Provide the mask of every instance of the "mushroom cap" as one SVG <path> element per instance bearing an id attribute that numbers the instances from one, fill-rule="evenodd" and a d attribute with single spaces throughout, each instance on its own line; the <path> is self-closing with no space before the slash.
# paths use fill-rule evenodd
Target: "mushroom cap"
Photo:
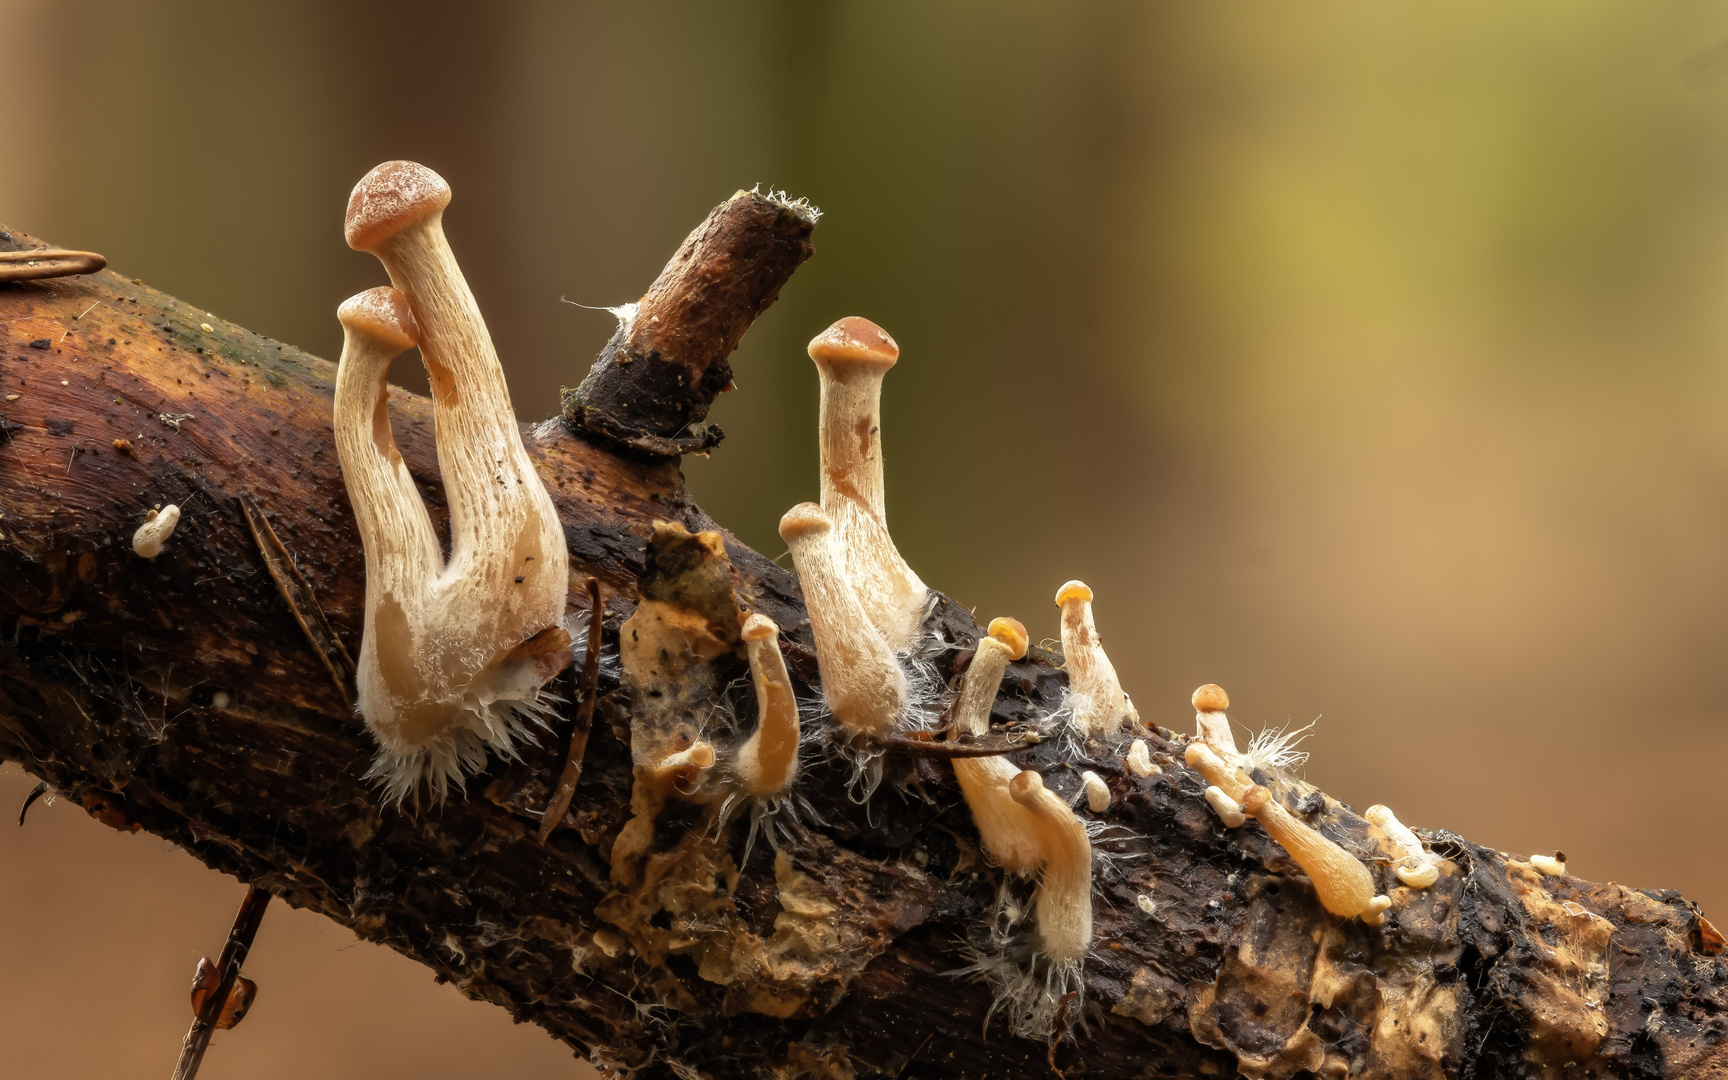
<path id="1" fill-rule="evenodd" d="M 779 628 L 771 619 L 759 613 L 751 613 L 745 620 L 741 630 L 741 635 L 744 640 L 751 641 L 765 640 L 777 637 L 779 633 Z"/>
<path id="2" fill-rule="evenodd" d="M 399 351 L 414 347 L 419 337 L 418 326 L 406 297 L 392 287 L 384 286 L 366 290 L 344 301 L 338 310 L 338 317 L 343 326 L 378 340 Z"/>
<path id="3" fill-rule="evenodd" d="M 1039 773 L 1031 770 L 1024 770 L 1014 776 L 1007 785 L 1010 796 L 1018 803 L 1029 805 L 1035 800 L 1037 795 L 1045 786 Z"/>
<path id="4" fill-rule="evenodd" d="M 431 169 L 414 162 L 397 160 L 383 163 L 373 168 L 357 183 L 351 194 L 345 220 L 345 236 L 350 248 L 371 252 L 403 228 L 429 215 L 440 212 L 451 200 L 451 190 L 447 182 Z"/>
<path id="5" fill-rule="evenodd" d="M 1228 695 L 1220 686 L 1208 683 L 1198 688 L 1192 695 L 1192 703 L 1197 712 L 1224 711 L 1229 705 Z"/>
<path id="6" fill-rule="evenodd" d="M 869 320 L 861 317 L 852 316 L 840 319 L 810 341 L 807 349 L 809 356 L 820 367 L 874 368 L 885 371 L 897 362 L 899 350 L 896 342 L 887 332 Z"/>
<path id="7" fill-rule="evenodd" d="M 712 745 L 705 741 L 697 741 L 689 750 L 689 761 L 698 768 L 707 768 L 712 766 L 716 759 L 716 754 Z"/>
<path id="8" fill-rule="evenodd" d="M 833 526 L 832 520 L 817 503 L 808 502 L 795 505 L 783 515 L 779 525 L 779 532 L 782 539 L 789 543 L 807 536 L 818 535 L 831 531 Z"/>
<path id="9" fill-rule="evenodd" d="M 987 630 L 990 637 L 1009 647 L 1011 660 L 1021 660 L 1026 654 L 1029 644 L 1028 634 L 1023 624 L 1011 617 L 999 617 L 992 620 Z"/>
<path id="10" fill-rule="evenodd" d="M 1058 606 L 1062 606 L 1072 601 L 1091 602 L 1094 596 L 1092 591 L 1084 582 L 1077 580 L 1071 580 L 1062 585 L 1055 596 L 1055 602 Z"/>

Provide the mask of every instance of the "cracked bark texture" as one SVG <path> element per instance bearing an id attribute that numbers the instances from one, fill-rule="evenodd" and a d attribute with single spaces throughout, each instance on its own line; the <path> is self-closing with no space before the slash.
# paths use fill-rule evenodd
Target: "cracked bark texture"
<path id="1" fill-rule="evenodd" d="M 1110 785 L 1119 859 L 1095 879 L 1096 934 L 1077 1031 L 1053 1050 L 1005 1031 L 987 983 L 955 974 L 982 947 L 999 888 L 945 763 L 889 753 L 884 784 L 866 808 L 847 797 L 845 763 L 805 755 L 802 823 L 744 856 L 747 814 L 723 820 L 709 795 L 647 786 L 641 762 L 699 732 L 725 749 L 755 716 L 735 621 L 746 608 L 776 621 L 799 694 L 814 697 L 818 672 L 795 578 L 710 522 L 685 494 L 675 457 L 721 383 L 699 378 L 695 395 L 625 417 L 597 436 L 558 418 L 523 431 L 566 527 L 575 597 L 588 574 L 603 582 L 606 608 L 602 695 L 571 810 L 545 848 L 534 842 L 578 697 L 568 672 L 556 729 L 519 763 L 499 762 L 435 814 L 390 810 L 362 777 L 374 750 L 317 641 L 283 597 L 305 587 L 352 654 L 363 612 L 362 556 L 331 442 L 332 365 L 107 271 L 89 277 L 0 286 L 0 400 L 0 462 L 0 751 L 113 827 L 158 833 L 216 868 L 390 946 L 610 1068 L 650 1077 L 1067 1076 L 1728 1077 L 1728 974 L 1721 937 L 1682 896 L 1540 875 L 1526 863 L 1445 832 L 1424 835 L 1447 860 L 1433 889 L 1399 890 L 1371 827 L 1349 808 L 1287 776 L 1256 775 L 1296 814 L 1364 858 L 1396 906 L 1380 929 L 1327 916 L 1305 877 L 1255 823 L 1227 831 L 1203 801 L 1204 781 L 1181 765 L 1184 736 L 1159 727 L 1143 731 L 1163 772 L 1141 779 L 1104 746 L 1070 759 L 1054 739 L 1013 754 L 1071 801 L 1087 768 Z M 1058 703 L 1064 682 L 1058 657 L 1037 650 L 1011 667 L 993 722 L 1011 730 Z M 442 504 L 427 400 L 391 390 L 397 442 L 442 529 Z M 962 672 L 980 631 L 962 606 L 941 597 L 928 622 L 944 677 Z M 148 508 L 174 501 L 184 509 L 178 529 L 155 561 L 135 557 L 129 539 Z M 778 289 L 731 288 L 726 317 L 704 316 L 733 344 Z M 1140 703 L 1147 718 L 1185 716 L 1185 703 Z M 282 552 L 301 583 L 283 590 Z M 247 507 L 278 539 L 261 543 Z M 0 228 L 6 250 L 34 242 Z"/>

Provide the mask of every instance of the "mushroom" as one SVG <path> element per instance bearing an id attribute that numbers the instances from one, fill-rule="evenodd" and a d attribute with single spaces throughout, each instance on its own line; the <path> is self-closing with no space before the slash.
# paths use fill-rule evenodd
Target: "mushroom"
<path id="1" fill-rule="evenodd" d="M 486 746 L 510 757 L 541 708 L 542 687 L 569 662 L 568 635 L 561 626 L 568 586 L 567 554 L 561 523 L 522 440 L 499 362 L 479 310 L 441 230 L 441 216 L 451 190 L 436 173 L 409 161 L 380 164 L 357 183 L 349 203 L 345 229 L 349 246 L 380 258 L 395 289 L 370 291 L 348 302 L 339 313 L 347 333 L 337 383 L 335 422 L 337 447 L 366 556 L 368 589 L 358 670 L 359 708 L 382 750 L 371 772 L 398 803 L 425 778 L 436 796 L 484 766 Z M 439 464 L 449 509 L 450 555 L 447 562 L 389 431 L 385 380 L 390 358 L 418 343 L 431 380 Z"/>
<path id="2" fill-rule="evenodd" d="M 907 682 L 893 648 L 868 617 L 846 573 L 830 516 L 817 504 L 803 502 L 782 516 L 778 531 L 790 549 L 803 593 L 815 642 L 824 698 L 835 719 L 853 733 L 882 737 L 896 728 L 908 699 Z"/>
<path id="3" fill-rule="evenodd" d="M 1191 742 L 1185 752 L 1185 760 L 1189 767 L 1200 773 L 1210 785 L 1215 786 L 1236 803 L 1240 803 L 1253 783 L 1252 779 L 1235 764 L 1224 760 L 1206 742 Z"/>
<path id="4" fill-rule="evenodd" d="M 656 779 L 687 790 L 698 776 L 715 764 L 717 757 L 714 747 L 706 741 L 696 740 L 689 747 L 665 756 L 653 765 L 651 770 Z"/>
<path id="5" fill-rule="evenodd" d="M 1373 878 L 1361 862 L 1342 848 L 1291 815 L 1265 787 L 1257 784 L 1250 787 L 1241 801 L 1242 809 L 1257 819 L 1269 835 L 1280 844 L 1309 877 L 1322 904 L 1331 913 L 1342 918 L 1359 917 L 1369 925 L 1378 925 L 1391 902 L 1387 896 L 1376 895 Z"/>
<path id="6" fill-rule="evenodd" d="M 785 793 L 797 772 L 800 725 L 797 702 L 778 642 L 779 627 L 763 614 L 753 613 L 747 617 L 740 633 L 745 643 L 758 704 L 758 724 L 756 730 L 739 748 L 734 770 L 740 784 L 751 796 L 770 797 Z"/>
<path id="7" fill-rule="evenodd" d="M 1246 817 L 1240 804 L 1216 785 L 1206 787 L 1204 797 L 1208 804 L 1218 815 L 1225 826 L 1232 829 L 1237 828 L 1245 823 Z"/>
<path id="8" fill-rule="evenodd" d="M 1101 644 L 1091 612 L 1092 590 L 1080 581 L 1074 580 L 1063 584 L 1054 600 L 1062 611 L 1061 636 L 1074 714 L 1073 726 L 1082 737 L 1102 737 L 1114 735 L 1126 721 L 1138 722 L 1138 716 L 1123 691 L 1116 673 Z"/>
<path id="9" fill-rule="evenodd" d="M 1196 711 L 1199 736 L 1221 756 L 1227 761 L 1240 763 L 1243 757 L 1237 748 L 1228 718 L 1224 711 L 1229 705 L 1228 695 L 1219 685 L 1209 683 L 1198 688 L 1192 696 L 1192 703 Z"/>
<path id="10" fill-rule="evenodd" d="M 1444 859 L 1428 851 L 1414 832 L 1400 822 L 1389 807 L 1378 804 L 1368 808 L 1363 817 L 1380 830 L 1382 846 L 1388 850 L 1394 861 L 1394 873 L 1405 886 L 1414 889 L 1426 889 L 1438 881 L 1438 866 Z"/>
<path id="11" fill-rule="evenodd" d="M 820 381 L 820 505 L 833 521 L 842 560 L 871 624 L 896 652 L 908 649 L 917 636 L 930 591 L 904 561 L 893 542 L 886 525 L 880 423 L 880 388 L 886 372 L 897 362 L 898 347 L 890 335 L 865 318 L 846 317 L 834 323 L 810 342 L 807 351 L 817 368 Z"/>
<path id="12" fill-rule="evenodd" d="M 1089 809 L 1096 814 L 1108 810 L 1111 803 L 1111 794 L 1105 781 L 1095 772 L 1088 770 L 1081 773 L 1082 789 Z"/>
<path id="13" fill-rule="evenodd" d="M 1145 740 L 1137 739 L 1132 742 L 1125 759 L 1130 770 L 1135 776 L 1143 778 L 1161 774 L 1162 770 L 1158 765 L 1152 762 L 1148 745 Z"/>
<path id="14" fill-rule="evenodd" d="M 1035 870 L 1040 859 L 1039 829 L 1030 812 L 1009 794 L 1009 785 L 1020 771 L 1002 756 L 951 759 L 952 765 L 986 851 L 1009 873 L 1029 873 Z M 978 736 L 988 732 L 990 712 L 1008 664 L 1025 656 L 1029 641 L 1023 625 L 1010 618 L 996 618 L 989 624 L 989 635 L 980 641 L 971 663 L 962 677 L 961 689 L 951 709 L 951 731 L 958 735 Z"/>
<path id="15" fill-rule="evenodd" d="M 1046 788 L 1037 771 L 1020 771 L 1008 785 L 1010 796 L 1030 813 L 1038 845 L 1040 868 L 1034 903 L 1040 952 L 1058 967 L 1076 971 L 1090 947 L 1092 932 L 1091 884 L 1091 847 L 1084 824 L 1060 798 Z"/>
<path id="16" fill-rule="evenodd" d="M 180 516 L 180 508 L 175 504 L 170 504 L 158 510 L 154 509 L 147 512 L 146 519 L 135 532 L 132 543 L 134 552 L 143 558 L 152 559 L 159 555 L 166 541 L 174 531 Z"/>
<path id="17" fill-rule="evenodd" d="M 1545 876 L 1565 876 L 1567 872 L 1566 862 L 1562 853 L 1557 853 L 1553 856 L 1536 855 L 1529 858 L 1529 864 Z"/>

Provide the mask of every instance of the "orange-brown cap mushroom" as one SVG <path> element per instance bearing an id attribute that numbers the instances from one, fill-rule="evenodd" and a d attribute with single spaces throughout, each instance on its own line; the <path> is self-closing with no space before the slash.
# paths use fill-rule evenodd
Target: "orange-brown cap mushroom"
<path id="1" fill-rule="evenodd" d="M 832 518 L 845 568 L 873 625 L 895 650 L 906 650 L 917 636 L 929 590 L 905 562 L 889 534 L 886 519 L 880 427 L 880 396 L 883 377 L 896 362 L 900 351 L 891 336 L 866 318 L 848 317 L 838 321 L 809 342 L 808 353 L 817 367 L 820 383 L 820 506 Z"/>
<path id="2" fill-rule="evenodd" d="M 1095 625 L 1091 608 L 1094 593 L 1083 581 L 1071 580 L 1057 591 L 1055 602 L 1062 612 L 1061 636 L 1074 716 L 1073 726 L 1082 737 L 1111 737 L 1126 723 L 1137 721 L 1138 717 L 1123 691 L 1115 670 L 1104 650 Z"/>
<path id="3" fill-rule="evenodd" d="M 1273 839 L 1278 842 L 1311 879 L 1318 897 L 1329 912 L 1342 918 L 1358 917 L 1372 925 L 1378 924 L 1384 911 L 1390 904 L 1389 898 L 1376 894 L 1373 878 L 1358 859 L 1291 815 L 1263 786 L 1253 785 L 1240 802 L 1244 811 L 1257 819 Z"/>
<path id="4" fill-rule="evenodd" d="M 815 642 L 824 698 L 836 720 L 853 732 L 881 736 L 889 733 L 898 725 L 909 695 L 905 677 L 892 648 L 866 614 L 844 568 L 829 516 L 816 504 L 806 503 L 794 507 L 781 518 L 779 533 L 789 547 L 804 595 Z"/>
<path id="5" fill-rule="evenodd" d="M 1243 759 L 1238 749 L 1225 711 L 1229 704 L 1228 694 L 1217 684 L 1205 684 L 1197 689 L 1192 696 L 1192 703 L 1195 708 L 1199 734 L 1202 739 L 1227 761 L 1239 762 Z"/>
<path id="6" fill-rule="evenodd" d="M 1027 810 L 1009 795 L 1008 785 L 1020 771 L 1001 756 L 953 759 L 951 763 L 986 851 L 1006 870 L 1016 873 L 1034 872 L 1040 859 L 1037 825 Z M 1023 625 L 1009 617 L 992 620 L 988 636 L 980 641 L 973 659 L 962 678 L 961 689 L 951 709 L 951 729 L 957 734 L 976 736 L 988 732 L 990 712 L 1008 664 L 1026 655 L 1027 639 Z"/>
<path id="7" fill-rule="evenodd" d="M 360 710 L 383 749 L 373 772 L 399 801 L 425 777 L 440 796 L 449 783 L 484 767 L 486 746 L 510 756 L 539 705 L 543 686 L 570 658 L 559 641 L 568 581 L 566 545 L 558 515 L 525 449 L 500 365 L 478 308 L 444 236 L 440 221 L 450 190 L 437 173 L 411 162 L 388 162 L 362 177 L 350 200 L 345 230 L 351 246 L 378 256 L 391 277 L 395 293 L 373 291 L 343 306 L 347 341 L 338 377 L 337 442 L 367 557 L 367 612 L 358 675 Z M 439 463 L 450 513 L 450 556 L 446 562 L 388 433 L 383 377 L 389 360 L 407 341 L 418 344 L 431 379 Z"/>
<path id="8" fill-rule="evenodd" d="M 779 628 L 772 620 L 759 613 L 751 613 L 744 622 L 741 635 L 745 643 L 758 703 L 757 730 L 740 746 L 734 770 L 742 787 L 752 796 L 767 797 L 782 794 L 790 785 L 797 771 L 800 728 L 797 702 L 778 642 Z"/>

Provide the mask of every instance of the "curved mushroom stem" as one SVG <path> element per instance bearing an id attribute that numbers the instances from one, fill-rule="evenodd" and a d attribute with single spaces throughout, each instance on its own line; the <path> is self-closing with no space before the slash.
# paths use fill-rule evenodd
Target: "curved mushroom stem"
<path id="1" fill-rule="evenodd" d="M 1217 786 L 1213 785 L 1206 788 L 1204 792 L 1205 799 L 1227 828 L 1236 829 L 1245 823 L 1246 817 L 1239 803 Z"/>
<path id="2" fill-rule="evenodd" d="M 1152 761 L 1148 745 L 1144 740 L 1136 739 L 1132 743 L 1125 759 L 1130 770 L 1135 776 L 1144 778 L 1160 774 L 1163 769 Z"/>
<path id="3" fill-rule="evenodd" d="M 1138 721 L 1138 716 L 1122 690 L 1117 674 L 1101 644 L 1091 612 L 1092 590 L 1081 581 L 1066 582 L 1056 594 L 1055 602 L 1062 610 L 1061 637 L 1074 710 L 1074 727 L 1084 737 L 1106 737 L 1114 735 L 1126 723 Z"/>
<path id="4" fill-rule="evenodd" d="M 1009 795 L 1009 785 L 1020 770 L 1002 757 L 956 758 L 951 762 L 986 851 L 1009 873 L 1028 873 L 1036 869 L 1041 857 L 1038 826 L 1028 810 Z M 980 641 L 973 659 L 962 678 L 961 689 L 951 709 L 951 733 L 958 735 L 980 736 L 988 732 L 990 711 L 1009 663 L 1024 656 L 1029 642 L 1023 624 L 1007 617 L 992 620 L 988 636 Z"/>
<path id="5" fill-rule="evenodd" d="M 802 503 L 788 511 L 780 521 L 779 532 L 789 547 L 804 596 L 816 646 L 824 699 L 837 721 L 854 732 L 882 736 L 896 728 L 908 697 L 906 680 L 893 649 L 868 618 L 841 562 L 830 518 L 817 504 Z"/>
<path id="6" fill-rule="evenodd" d="M 508 756 L 526 732 L 520 713 L 534 713 L 543 684 L 571 658 L 561 623 L 568 584 L 567 555 L 561 524 L 522 441 L 498 360 L 475 302 L 444 237 L 440 218 L 451 191 L 437 174 L 412 162 L 388 162 L 367 173 L 351 195 L 345 227 L 349 245 L 379 257 L 406 307 L 379 298 L 350 308 L 348 325 L 358 383 L 374 385 L 371 397 L 358 385 L 338 413 L 345 470 L 371 471 L 374 504 L 393 508 L 360 532 L 368 557 L 367 637 L 377 636 L 384 648 L 362 646 L 359 707 L 384 750 L 373 771 L 399 801 L 425 776 L 440 797 L 451 782 L 484 767 L 486 745 Z M 446 565 L 408 501 L 419 501 L 377 430 L 387 422 L 377 353 L 384 321 L 395 317 L 406 342 L 419 344 L 431 379 L 439 461 L 450 511 L 451 553 Z M 384 459 L 383 467 L 365 463 L 368 455 Z M 401 572 L 370 573 L 400 564 Z"/>
<path id="7" fill-rule="evenodd" d="M 1200 773 L 1209 784 L 1218 788 L 1234 802 L 1240 803 L 1253 784 L 1252 779 L 1235 764 L 1224 760 L 1206 742 L 1190 743 L 1185 753 L 1185 760 L 1189 767 Z"/>
<path id="8" fill-rule="evenodd" d="M 735 769 L 738 780 L 747 793 L 759 797 L 770 797 L 785 793 L 797 772 L 800 725 L 797 702 L 778 642 L 779 628 L 773 621 L 758 613 L 752 613 L 745 621 L 740 635 L 744 638 L 758 703 L 758 727 L 739 749 Z"/>
<path id="9" fill-rule="evenodd" d="M 1415 889 L 1426 889 L 1438 881 L 1438 865 L 1444 859 L 1427 850 L 1414 832 L 1400 822 L 1389 807 L 1378 804 L 1368 808 L 1363 817 L 1379 829 L 1381 844 L 1394 859 L 1394 873 L 1405 886 Z"/>
<path id="10" fill-rule="evenodd" d="M 1228 694 L 1216 684 L 1206 684 L 1197 689 L 1192 696 L 1192 703 L 1195 709 L 1199 736 L 1222 757 L 1228 762 L 1239 763 L 1244 756 L 1238 751 L 1230 724 L 1225 711 L 1229 704 Z"/>
<path id="11" fill-rule="evenodd" d="M 916 639 L 929 591 L 897 551 L 886 524 L 880 425 L 880 400 L 882 379 L 898 359 L 898 346 L 886 332 L 865 318 L 849 317 L 839 320 L 810 342 L 807 352 L 818 368 L 821 398 L 820 410 L 821 508 L 832 518 L 845 567 L 871 623 L 895 651 L 905 650 Z"/>
<path id="12" fill-rule="evenodd" d="M 134 533 L 132 544 L 134 552 L 142 558 L 153 559 L 159 555 L 165 543 L 176 528 L 181 512 L 177 504 L 170 504 L 158 510 L 153 509 L 147 513 L 146 519 Z"/>
<path id="13" fill-rule="evenodd" d="M 1029 811 L 1036 826 L 1043 863 L 1034 900 L 1041 951 L 1054 962 L 1078 964 L 1089 950 L 1092 934 L 1091 879 L 1092 864 L 1090 843 L 1084 825 L 1062 800 L 1044 786 L 1041 776 L 1035 771 L 1022 771 L 1007 785 L 1012 798 Z"/>
<path id="14" fill-rule="evenodd" d="M 1389 898 L 1376 894 L 1373 878 L 1361 862 L 1342 848 L 1292 816 L 1263 786 L 1253 785 L 1241 801 L 1243 810 L 1257 819 L 1273 839 L 1278 842 L 1311 879 L 1319 899 L 1329 912 L 1343 918 L 1358 917 L 1371 925 L 1377 925 L 1390 902 Z"/>

